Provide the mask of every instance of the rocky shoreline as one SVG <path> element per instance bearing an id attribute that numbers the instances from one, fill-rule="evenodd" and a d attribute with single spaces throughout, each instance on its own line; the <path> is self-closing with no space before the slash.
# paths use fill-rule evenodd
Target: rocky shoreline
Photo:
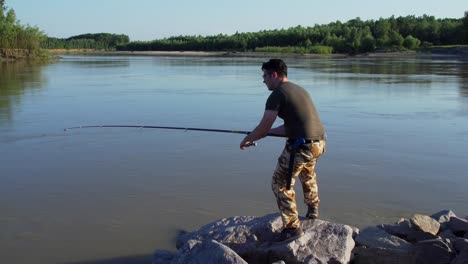
<path id="1" fill-rule="evenodd" d="M 410 219 L 400 219 L 396 224 L 383 224 L 361 230 L 347 225 L 318 220 L 300 219 L 305 235 L 291 242 L 278 244 L 272 242 L 281 230 L 281 219 L 279 214 L 271 214 L 260 217 L 238 216 L 219 220 L 208 224 L 193 232 L 183 232 L 178 236 L 176 246 L 178 250 L 174 252 L 163 250 L 155 250 L 153 257 L 153 264 L 168 263 L 172 264 L 193 263 L 219 264 L 238 263 L 352 263 L 358 264 L 377 263 L 444 263 L 457 264 L 468 263 L 468 216 L 463 218 L 457 216 L 451 210 L 444 210 L 430 216 L 418 214 L 414 214 Z"/>

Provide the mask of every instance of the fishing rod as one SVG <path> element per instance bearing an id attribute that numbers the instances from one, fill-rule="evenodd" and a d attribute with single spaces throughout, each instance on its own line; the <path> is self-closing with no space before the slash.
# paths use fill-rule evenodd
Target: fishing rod
<path id="1" fill-rule="evenodd" d="M 251 133 L 252 132 L 246 131 L 231 130 L 217 129 L 200 128 L 186 127 L 182 127 L 160 126 L 152 126 L 130 125 L 88 125 L 86 126 L 79 126 L 75 127 L 65 128 L 64 131 L 75 129 L 92 128 L 136 128 L 145 129 L 143 128 L 152 129 L 163 129 L 176 130 L 193 131 L 216 132 L 222 133 L 243 134 L 247 135 Z M 286 136 L 279 135 L 277 134 L 269 133 L 266 135 L 273 137 L 284 137 Z M 252 144 L 256 146 L 256 143 Z"/>

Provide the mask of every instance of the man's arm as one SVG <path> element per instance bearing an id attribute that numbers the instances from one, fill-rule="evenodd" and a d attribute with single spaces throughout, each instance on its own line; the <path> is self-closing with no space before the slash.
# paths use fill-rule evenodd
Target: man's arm
<path id="1" fill-rule="evenodd" d="M 269 134 L 272 134 L 280 136 L 286 136 L 286 134 L 285 130 L 284 125 L 280 125 L 282 126 L 279 126 L 275 128 L 270 129 Z"/>
<path id="2" fill-rule="evenodd" d="M 278 111 L 266 110 L 263 117 L 255 129 L 244 138 L 240 144 L 240 148 L 243 149 L 252 145 L 253 142 L 259 139 L 266 137 L 270 131 L 270 130 L 278 115 Z"/>

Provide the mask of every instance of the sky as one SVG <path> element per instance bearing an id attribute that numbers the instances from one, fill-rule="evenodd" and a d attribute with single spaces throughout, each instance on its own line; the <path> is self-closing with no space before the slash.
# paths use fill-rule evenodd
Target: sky
<path id="1" fill-rule="evenodd" d="M 393 15 L 397 17 L 410 15 L 421 16 L 425 14 L 441 18 L 462 18 L 468 9 L 468 0 L 392 0 L 388 1 L 370 0 L 267 0 L 197 0 L 44 0 L 6 0 L 6 6 L 13 9 L 21 23 L 36 26 L 51 37 L 65 38 L 86 33 L 105 33 L 124 34 L 129 36 L 131 41 L 146 41 L 173 36 L 186 35 L 216 35 L 221 33 L 230 35 L 239 32 L 256 32 L 262 30 L 285 29 L 300 25 L 306 27 L 318 24 L 326 24 L 339 20 L 343 22 L 359 17 L 363 20 L 387 18 Z"/>

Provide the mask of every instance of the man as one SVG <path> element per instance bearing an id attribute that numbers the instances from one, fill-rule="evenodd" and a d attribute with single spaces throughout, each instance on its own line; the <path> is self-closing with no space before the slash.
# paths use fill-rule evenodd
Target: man
<path id="1" fill-rule="evenodd" d="M 251 146 L 255 141 L 272 134 L 288 137 L 285 147 L 279 158 L 272 180 L 272 186 L 283 221 L 283 229 L 277 242 L 286 242 L 296 239 L 304 234 L 300 225 L 295 198 L 294 185 L 295 179 L 299 176 L 301 181 L 304 195 L 304 201 L 308 208 L 306 216 L 310 219 L 316 219 L 318 215 L 318 206 L 320 201 L 318 197 L 318 190 L 315 171 L 315 166 L 318 158 L 325 152 L 326 146 L 325 132 L 317 111 L 310 96 L 305 89 L 289 81 L 287 77 L 287 66 L 281 59 L 271 59 L 262 65 L 263 81 L 271 92 L 267 100 L 264 115 L 256 128 L 244 138 L 240 144 L 241 149 Z M 283 125 L 273 128 L 273 124 L 278 116 L 285 121 Z"/>

